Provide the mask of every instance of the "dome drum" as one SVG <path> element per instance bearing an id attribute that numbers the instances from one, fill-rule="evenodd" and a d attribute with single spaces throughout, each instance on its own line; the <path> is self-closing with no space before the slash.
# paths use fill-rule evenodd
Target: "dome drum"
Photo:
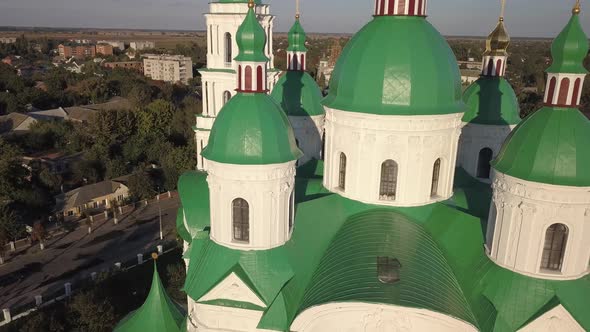
<path id="1" fill-rule="evenodd" d="M 460 113 L 456 114 L 429 116 L 391 116 L 387 117 L 343 111 L 327 108 L 326 121 L 325 163 L 324 186 L 328 189 L 345 197 L 371 204 L 395 206 L 419 206 L 445 200 L 452 196 L 454 173 L 457 156 L 458 141 L 462 125 Z"/>
<path id="2" fill-rule="evenodd" d="M 569 107 L 577 107 L 580 105 L 584 82 L 585 74 L 569 74 L 549 73 L 547 79 L 547 86 L 544 97 L 544 102 L 546 106 Z"/>
<path id="3" fill-rule="evenodd" d="M 377 16 L 426 16 L 427 0 L 375 0 L 375 4 L 374 15 Z"/>

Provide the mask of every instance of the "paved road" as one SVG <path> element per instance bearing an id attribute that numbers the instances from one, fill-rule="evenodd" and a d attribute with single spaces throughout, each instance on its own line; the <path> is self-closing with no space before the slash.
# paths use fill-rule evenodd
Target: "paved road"
<path id="1" fill-rule="evenodd" d="M 37 245 L 19 253 L 0 268 L 0 308 L 14 308 L 33 301 L 36 295 L 43 295 L 46 301 L 51 293 L 64 290 L 64 283 L 88 276 L 92 273 L 111 268 L 117 262 L 123 262 L 134 258 L 137 254 L 155 250 L 157 245 L 161 243 L 159 238 L 158 203 L 154 202 L 146 207 L 139 208 L 115 225 L 112 219 L 95 223 L 93 233 L 89 235 L 87 227 L 83 225 L 74 231 L 47 241 L 45 250 L 41 251 Z M 179 204 L 178 197 L 174 197 L 160 201 L 163 217 L 164 241 L 174 240 L 176 215 Z"/>

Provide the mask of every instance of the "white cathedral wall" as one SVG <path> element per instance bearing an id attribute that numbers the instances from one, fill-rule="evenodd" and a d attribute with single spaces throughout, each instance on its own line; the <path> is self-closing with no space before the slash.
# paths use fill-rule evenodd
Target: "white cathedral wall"
<path id="1" fill-rule="evenodd" d="M 321 160 L 322 142 L 322 138 L 324 131 L 324 125 L 325 115 L 319 115 L 311 117 L 301 116 L 289 116 L 289 120 L 294 131 L 299 147 L 305 155 L 298 160 L 298 165 L 303 165 L 312 159 Z"/>
<path id="2" fill-rule="evenodd" d="M 526 181 L 493 170 L 493 182 L 494 196 L 491 204 L 487 235 L 486 247 L 491 259 L 499 265 L 515 272 L 538 278 L 558 280 L 576 279 L 590 273 L 590 245 L 587 240 L 590 236 L 590 187 L 572 187 L 551 185 Z M 558 223 L 565 224 L 569 230 L 563 264 L 561 272 L 542 270 L 541 262 L 546 231 L 552 225 Z"/>
<path id="3" fill-rule="evenodd" d="M 294 191 L 295 171 L 295 161 L 280 164 L 262 165 L 235 165 L 218 163 L 210 160 L 206 160 L 207 169 L 209 174 L 207 179 L 210 191 L 211 231 L 211 239 L 219 244 L 233 249 L 250 250 L 264 250 L 274 248 L 284 244 L 290 239 L 289 219 L 292 206 L 291 195 Z M 232 213 L 232 201 L 237 198 L 241 198 L 247 201 L 249 205 L 249 216 L 250 240 L 247 244 L 233 240 Z"/>
<path id="4" fill-rule="evenodd" d="M 477 178 L 477 171 L 480 151 L 485 148 L 490 148 L 493 152 L 493 156 L 492 160 L 497 156 L 506 138 L 516 125 L 507 125 L 503 126 L 491 125 L 484 125 L 469 123 L 464 123 L 459 143 L 458 166 L 460 166 L 472 176 L 483 182 L 491 183 L 491 179 L 487 179 Z"/>
<path id="5" fill-rule="evenodd" d="M 458 142 L 462 125 L 461 118 L 463 113 L 428 116 L 386 116 L 349 112 L 326 108 L 326 134 L 324 187 L 343 196 L 366 203 L 396 206 L 418 206 L 448 199 L 453 195 L 454 172 L 457 159 Z M 394 201 L 380 199 L 379 194 L 382 162 L 391 158 L 398 164 L 397 193 Z M 345 191 L 338 188 L 340 152 L 346 153 L 347 161 Z M 442 161 L 437 195 L 431 197 L 431 188 L 434 163 L 439 157 Z"/>
<path id="6" fill-rule="evenodd" d="M 584 332 L 585 330 L 580 325 L 562 305 L 558 305 L 518 331 L 521 332 L 554 332 L 558 331 L 571 332 Z"/>
<path id="7" fill-rule="evenodd" d="M 359 331 L 368 332 L 395 331 L 420 332 L 426 331 L 449 332 L 473 332 L 478 330 L 474 326 L 458 319 L 428 310 L 388 305 L 353 302 L 345 303 L 332 303 L 310 308 L 299 314 L 289 329 L 294 332 L 319 332 L 330 331 L 355 332 Z"/>

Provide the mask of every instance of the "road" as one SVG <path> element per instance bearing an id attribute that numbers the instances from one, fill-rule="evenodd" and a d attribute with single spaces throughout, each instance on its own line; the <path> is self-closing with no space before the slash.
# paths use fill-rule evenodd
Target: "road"
<path id="1" fill-rule="evenodd" d="M 88 228 L 83 224 L 75 230 L 47 241 L 43 251 L 36 245 L 18 253 L 5 264 L 0 267 L 0 309 L 7 308 L 13 309 L 33 301 L 36 295 L 43 295 L 44 301 L 50 300 L 49 296 L 56 292 L 64 291 L 64 284 L 84 278 L 89 278 L 91 273 L 112 268 L 116 262 L 123 262 L 136 258 L 137 254 L 156 250 L 158 244 L 175 239 L 175 223 L 179 200 L 177 196 L 161 200 L 163 221 L 164 241 L 159 240 L 158 203 L 154 202 L 126 216 L 115 226 L 112 219 L 95 223 L 92 234 L 88 234 Z"/>

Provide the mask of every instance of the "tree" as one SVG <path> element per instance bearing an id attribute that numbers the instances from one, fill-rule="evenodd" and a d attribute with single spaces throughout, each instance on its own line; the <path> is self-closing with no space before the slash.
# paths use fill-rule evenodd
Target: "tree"
<path id="1" fill-rule="evenodd" d="M 31 235 L 32 242 L 33 241 L 39 241 L 41 245 L 42 247 L 43 245 L 43 241 L 45 240 L 46 236 L 46 231 L 44 227 L 40 221 L 34 223 L 33 228 Z"/>
<path id="2" fill-rule="evenodd" d="M 74 323 L 80 331 L 95 332 L 103 332 L 112 331 L 113 328 L 116 322 L 114 310 L 113 306 L 105 299 L 102 299 L 93 291 L 81 293 L 75 296 L 72 301 L 70 307 L 73 314 Z"/>
<path id="3" fill-rule="evenodd" d="M 17 214 L 11 209 L 5 205 L 0 208 L 0 245 L 6 244 L 8 242 L 12 241 L 16 241 L 21 236 L 25 233 L 24 226 L 21 222 Z"/>
<path id="4" fill-rule="evenodd" d="M 138 116 L 138 130 L 140 135 L 147 136 L 165 137 L 171 133 L 171 124 L 174 111 L 173 110 L 173 105 L 169 102 L 162 99 L 158 99 L 148 105 L 146 109 L 140 112 Z"/>
<path id="5" fill-rule="evenodd" d="M 151 89 L 147 84 L 143 83 L 144 84 L 138 84 L 131 89 L 127 97 L 135 109 L 140 109 L 148 105 L 152 97 L 152 93 Z"/>
<path id="6" fill-rule="evenodd" d="M 153 181 L 149 175 L 142 171 L 140 171 L 133 174 L 129 179 L 129 189 L 132 200 L 136 201 L 146 199 L 153 197 L 155 193 Z"/>
<path id="7" fill-rule="evenodd" d="M 19 149 L 0 138 L 0 200 L 14 200 L 22 189 L 28 187 L 25 180 L 29 172 L 22 166 L 21 158 L 20 160 L 21 153 Z"/>
<path id="8" fill-rule="evenodd" d="M 186 270 L 183 263 L 180 262 L 175 264 L 167 266 L 167 280 L 168 278 L 167 293 L 176 301 L 181 303 L 186 301 L 186 294 L 182 290 L 186 276 Z"/>

